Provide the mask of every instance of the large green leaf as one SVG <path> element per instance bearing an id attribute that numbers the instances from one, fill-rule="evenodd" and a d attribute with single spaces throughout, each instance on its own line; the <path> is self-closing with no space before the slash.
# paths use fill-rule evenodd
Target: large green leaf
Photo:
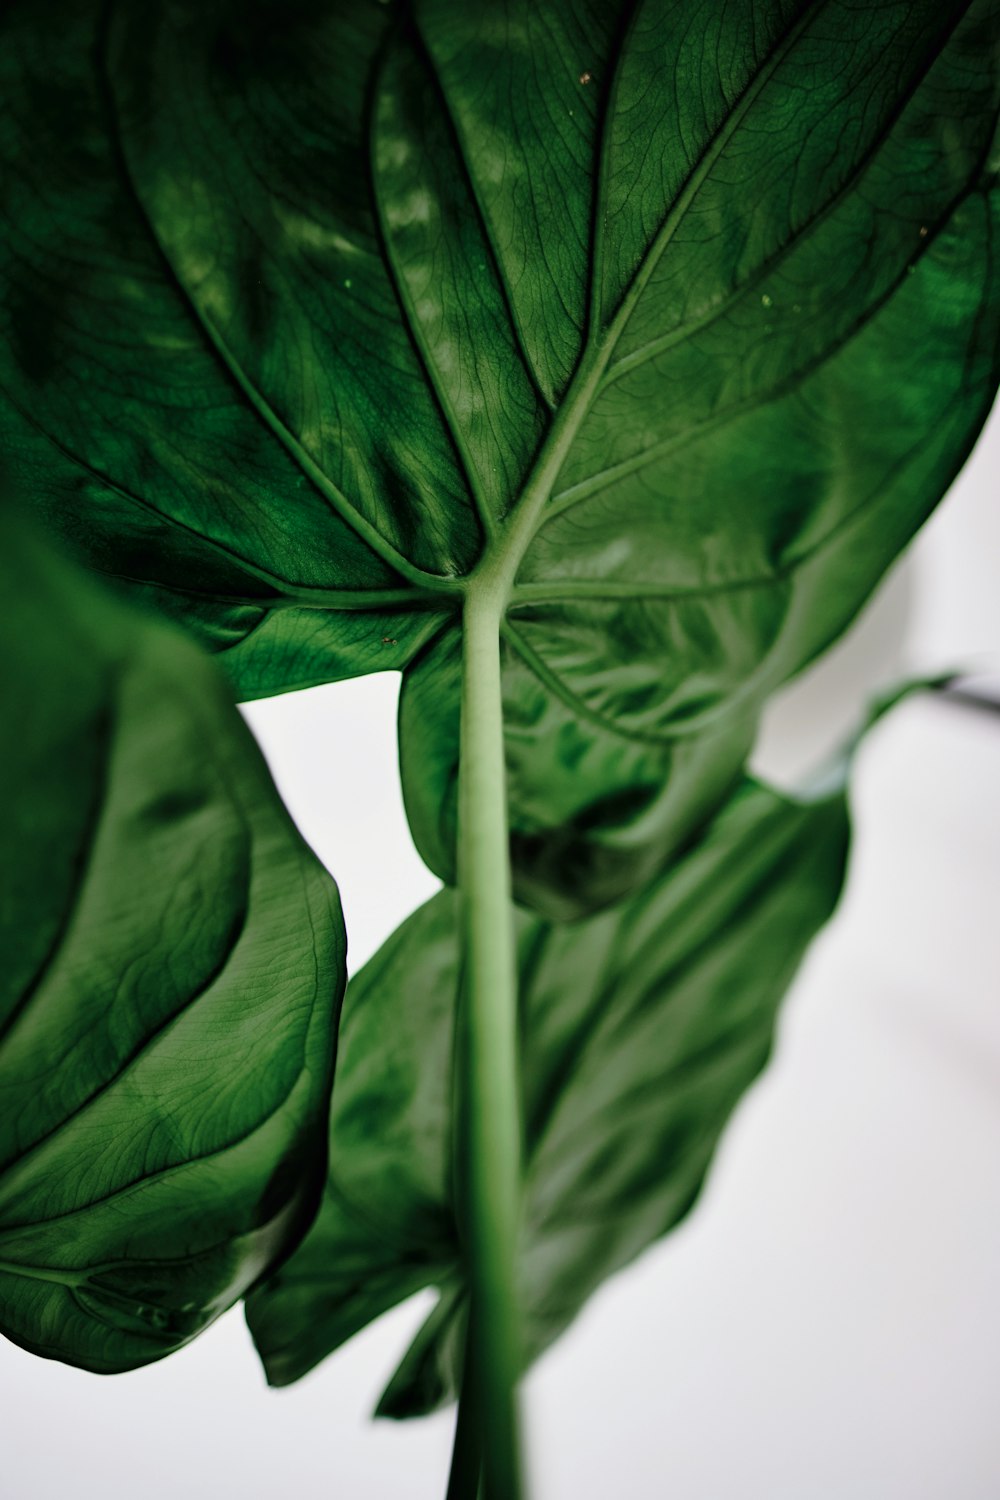
<path id="1" fill-rule="evenodd" d="M 28 536 L 0 515 L 0 643 L 4 712 L 0 738 L 0 1331 L 31 1351 L 104 1373 L 132 1368 L 163 1356 L 192 1338 L 298 1242 L 315 1212 L 325 1170 L 327 1112 L 346 947 L 336 887 L 297 835 L 215 668 L 179 633 L 120 604 Z"/>
<path id="2" fill-rule="evenodd" d="M 832 910 L 841 886 L 849 827 L 842 790 L 801 804 L 747 781 L 691 854 L 637 897 L 580 925 L 555 925 L 518 913 L 526 1163 L 519 1273 L 528 1360 L 554 1340 L 600 1283 L 683 1217 L 696 1197 L 719 1136 L 733 1107 L 768 1057 L 778 1003 L 810 939 Z M 333 1105 L 328 1186 L 317 1221 L 296 1254 L 248 1299 L 248 1319 L 272 1383 L 291 1383 L 387 1307 L 427 1283 L 441 1287 L 441 1301 L 383 1400 L 383 1412 L 415 1415 L 453 1394 L 462 1353 L 465 1298 L 455 1199 L 455 1159 L 464 1137 L 452 1110 L 459 964 L 455 892 L 446 889 L 411 917 L 348 987 Z"/>
<path id="3" fill-rule="evenodd" d="M 6 436 L 50 516 L 95 566 L 131 580 L 223 654 L 239 693 L 250 697 L 382 667 L 406 667 L 400 738 L 409 816 L 421 851 L 442 877 L 453 877 L 460 603 L 478 562 L 520 559 L 504 650 L 512 838 L 519 895 L 560 916 L 610 900 L 648 878 L 738 775 L 764 695 L 835 637 L 945 489 L 972 443 L 995 390 L 1000 306 L 992 279 L 999 17 L 997 0 L 941 5 L 938 0 L 753 0 L 580 4 L 573 0 L 510 0 L 484 12 L 462 0 L 369 3 L 13 0 L 3 32 L 2 154 L 8 164 L 2 261 Z"/>

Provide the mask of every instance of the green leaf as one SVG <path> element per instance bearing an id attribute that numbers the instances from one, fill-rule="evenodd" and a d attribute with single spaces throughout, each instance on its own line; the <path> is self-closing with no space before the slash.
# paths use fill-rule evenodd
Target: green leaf
<path id="1" fill-rule="evenodd" d="M 6 440 L 48 515 L 95 567 L 127 579 L 222 654 L 239 693 L 250 697 L 385 667 L 406 668 L 400 736 L 408 812 L 421 853 L 445 880 L 453 877 L 461 600 L 501 574 L 511 586 L 504 663 L 512 841 L 517 893 L 551 916 L 591 909 L 639 886 L 688 837 L 739 775 L 763 697 L 835 638 L 949 484 L 975 438 L 996 389 L 1000 300 L 994 292 L 998 2 L 740 0 L 722 7 L 681 0 L 583 7 L 568 0 L 510 0 L 491 22 L 462 0 L 385 4 L 98 4 L 98 0 L 14 0 L 4 25 L 2 155 L 11 164 L 2 260 Z"/>
<path id="2" fill-rule="evenodd" d="M 100 1372 L 127 1370 L 164 1356 L 192 1338 L 298 1243 L 315 1211 L 325 1169 L 325 1137 L 338 1008 L 344 984 L 345 939 L 336 888 L 290 824 L 257 750 L 214 667 L 180 634 L 120 603 L 42 547 L 7 513 L 0 517 L 4 726 L 0 734 L 0 1219 L 0 1331 L 31 1351 Z"/>
<path id="3" fill-rule="evenodd" d="M 807 945 L 836 903 L 842 881 L 849 827 L 842 788 L 814 802 L 796 802 L 746 781 L 694 850 L 645 891 L 616 908 L 571 927 L 517 914 L 526 1160 L 519 1267 L 527 1363 L 562 1331 L 601 1282 L 679 1221 L 693 1204 L 729 1113 L 769 1056 L 777 1007 Z M 330 1173 L 320 1214 L 300 1250 L 248 1300 L 248 1320 L 272 1384 L 293 1382 L 375 1316 L 423 1285 L 441 1287 L 441 1301 L 382 1401 L 383 1413 L 416 1415 L 454 1394 L 466 1308 L 454 1186 L 464 1134 L 452 1108 L 459 978 L 455 893 L 446 889 L 410 918 L 348 987 L 331 1124 Z"/>

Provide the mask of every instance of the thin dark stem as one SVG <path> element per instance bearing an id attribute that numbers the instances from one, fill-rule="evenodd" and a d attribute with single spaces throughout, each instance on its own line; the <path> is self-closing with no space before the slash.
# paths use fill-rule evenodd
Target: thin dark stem
<path id="1" fill-rule="evenodd" d="M 955 686 L 948 684 L 937 689 L 938 698 L 945 702 L 954 704 L 988 714 L 1000 716 L 1000 695 L 995 696 L 990 693 L 977 691 L 963 686 L 958 682 Z"/>

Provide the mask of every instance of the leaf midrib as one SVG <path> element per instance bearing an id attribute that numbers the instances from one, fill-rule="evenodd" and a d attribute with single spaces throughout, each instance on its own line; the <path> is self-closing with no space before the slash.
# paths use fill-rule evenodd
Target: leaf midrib
<path id="1" fill-rule="evenodd" d="M 477 576 L 485 579 L 509 601 L 519 567 L 535 535 L 546 519 L 554 484 L 601 387 L 612 356 L 652 274 L 708 176 L 747 113 L 810 22 L 819 14 L 829 0 L 811 0 L 764 60 L 741 97 L 706 146 L 639 263 L 611 321 L 601 332 L 589 327 L 575 372 L 516 505 L 501 530 L 486 548 L 482 560 L 470 576 L 469 587 L 474 587 Z M 590 278 L 597 276 L 597 262 L 592 249 Z M 621 51 L 610 87 L 614 92 Z M 588 301 L 593 301 L 593 289 L 588 290 Z"/>

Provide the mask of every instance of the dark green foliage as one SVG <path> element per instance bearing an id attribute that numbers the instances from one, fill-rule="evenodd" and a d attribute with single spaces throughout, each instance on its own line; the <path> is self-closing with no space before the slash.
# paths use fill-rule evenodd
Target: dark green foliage
<path id="1" fill-rule="evenodd" d="M 894 0 L 873 4 L 676 0 L 607 5 L 511 0 L 489 19 L 468 3 L 118 3 L 18 0 L 4 26 L 3 151 L 22 164 L 6 195 L 3 313 L 7 441 L 34 480 L 40 506 L 96 567 L 129 579 L 220 653 L 243 697 L 408 663 L 400 738 L 409 815 L 421 853 L 446 880 L 454 877 L 460 598 L 481 559 L 517 569 L 503 650 L 512 849 L 517 893 L 549 916 L 589 911 L 643 884 L 695 830 L 737 780 L 763 696 L 836 636 L 950 482 L 976 435 L 995 388 L 999 306 L 992 277 L 999 8 Z"/>
<path id="2" fill-rule="evenodd" d="M 524 1217 L 519 1268 L 527 1359 L 532 1359 L 560 1333 L 599 1284 L 677 1222 L 690 1209 L 731 1109 L 768 1058 L 777 1006 L 807 945 L 833 908 L 841 886 L 849 825 L 842 790 L 813 803 L 797 803 L 747 781 L 692 854 L 630 901 L 583 923 L 563 927 L 518 914 L 526 1160 Z M 463 1347 L 464 1273 L 457 1237 L 455 1183 L 463 1132 L 453 1110 L 459 975 L 454 893 L 446 889 L 408 920 L 348 987 L 330 1137 L 330 1174 L 319 1218 L 295 1256 L 248 1301 L 248 1319 L 273 1384 L 292 1382 L 378 1314 L 424 1284 L 440 1286 L 443 1298 L 383 1400 L 382 1411 L 399 1416 L 419 1414 L 455 1394 Z"/>
<path id="3" fill-rule="evenodd" d="M 238 697 L 256 697 L 388 668 L 403 671 L 399 746 L 409 822 L 425 860 L 449 884 L 477 835 L 456 829 L 464 621 L 499 619 L 504 698 L 481 708 L 479 748 L 504 745 L 514 893 L 520 968 L 527 1171 L 520 1257 L 527 1360 L 553 1340 L 600 1282 L 678 1220 L 693 1202 L 728 1113 L 766 1058 L 781 992 L 840 889 L 847 830 L 842 792 L 800 806 L 742 778 L 763 700 L 841 632 L 961 467 L 994 396 L 1000 343 L 996 258 L 999 4 L 905 0 L 612 0 L 412 0 L 9 0 L 0 19 L 0 443 L 37 519 L 130 599 L 113 598 L 1 516 L 3 719 L 0 752 L 0 1328 L 27 1347 L 99 1370 L 122 1370 L 170 1352 L 266 1275 L 249 1315 L 272 1380 L 292 1381 L 393 1301 L 433 1283 L 442 1301 L 385 1395 L 386 1412 L 424 1411 L 453 1392 L 467 1313 L 461 1190 L 484 1165 L 463 1160 L 462 1007 L 455 892 L 446 890 L 405 924 L 351 987 L 323 1207 L 299 1250 L 319 1194 L 345 944 L 335 889 L 298 838 L 201 644 L 219 658 Z M 501 856 L 478 882 L 507 911 Z M 481 950 L 506 953 L 501 921 Z"/>
<path id="4" fill-rule="evenodd" d="M 106 596 L 71 566 L 48 554 L 8 516 L 0 516 L 4 728 L 0 744 L 0 1330 L 29 1349 L 104 1373 L 131 1368 L 169 1353 L 198 1333 L 299 1240 L 314 1211 L 325 1165 L 326 1114 L 344 969 L 344 934 L 336 888 L 294 830 L 218 673 L 180 634 Z"/>

